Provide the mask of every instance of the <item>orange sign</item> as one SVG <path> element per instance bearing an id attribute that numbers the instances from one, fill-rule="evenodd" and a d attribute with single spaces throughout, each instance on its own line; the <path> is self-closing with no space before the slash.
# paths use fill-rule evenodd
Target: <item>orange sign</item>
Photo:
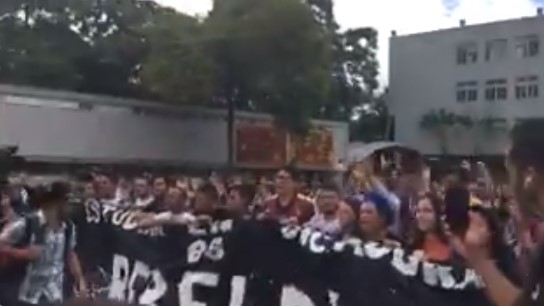
<path id="1" fill-rule="evenodd" d="M 291 149 L 292 157 L 296 159 L 299 164 L 312 167 L 328 167 L 332 166 L 334 157 L 334 146 L 333 135 L 330 130 L 322 128 L 317 128 L 310 131 L 307 136 L 303 139 L 291 137 Z"/>
<path id="2" fill-rule="evenodd" d="M 286 162 L 286 133 L 271 124 L 245 123 L 238 123 L 236 129 L 236 162 L 245 165 L 263 167 L 282 167 Z"/>

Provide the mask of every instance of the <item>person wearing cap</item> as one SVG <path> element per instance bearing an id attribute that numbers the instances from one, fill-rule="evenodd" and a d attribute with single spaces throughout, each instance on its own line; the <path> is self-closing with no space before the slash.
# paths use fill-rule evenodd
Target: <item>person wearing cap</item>
<path id="1" fill-rule="evenodd" d="M 395 217 L 395 213 L 394 209 L 388 200 L 382 194 L 375 192 L 370 192 L 362 196 L 358 197 L 360 202 L 359 213 L 359 227 L 362 238 L 365 242 L 378 242 L 393 246 L 398 246 L 399 244 L 396 240 L 392 238 L 388 229 L 394 221 Z"/>

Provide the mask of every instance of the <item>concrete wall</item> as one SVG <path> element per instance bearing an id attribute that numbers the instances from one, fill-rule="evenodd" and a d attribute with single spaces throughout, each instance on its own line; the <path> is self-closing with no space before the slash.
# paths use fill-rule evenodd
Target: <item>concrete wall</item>
<path id="1" fill-rule="evenodd" d="M 77 94 L 28 88 L 0 85 L 0 145 L 18 145 L 20 155 L 39 160 L 54 161 L 125 162 L 156 162 L 176 164 L 189 163 L 213 165 L 224 165 L 227 161 L 226 113 L 221 111 L 170 107 L 147 102 Z M 335 154 L 338 158 L 345 158 L 348 141 L 348 129 L 346 123 L 316 121 L 316 124 L 327 127 L 333 131 Z M 255 114 L 239 113 L 237 120 L 272 120 L 269 116 Z M 92 109 L 81 109 L 81 105 L 87 106 L 92 105 Z"/>
<path id="2" fill-rule="evenodd" d="M 544 16 L 484 24 L 412 35 L 391 37 L 390 52 L 390 67 L 389 102 L 396 121 L 395 127 L 396 141 L 416 148 L 427 154 L 439 154 L 441 150 L 437 137 L 420 129 L 419 125 L 422 115 L 433 109 L 444 108 L 448 111 L 477 118 L 488 116 L 504 118 L 511 123 L 519 119 L 544 116 L 544 89 L 541 85 L 544 80 Z M 502 153 L 508 142 L 507 131 L 497 132 L 491 135 L 472 130 L 459 128 L 448 132 L 449 153 L 462 155 L 469 154 L 493 154 Z M 540 95 L 537 99 L 517 100 L 514 95 L 516 79 L 528 75 L 539 76 Z M 516 55 L 515 41 L 517 37 L 536 34 L 540 42 L 539 55 L 528 58 L 521 58 Z M 507 78 L 508 98 L 502 101 L 485 101 L 484 96 L 486 80 Z M 456 102 L 456 83 L 473 80 L 478 82 L 478 101 L 460 103 Z M 477 43 L 478 49 L 478 59 L 476 63 L 464 65 L 456 64 L 457 46 L 467 42 Z M 485 42 L 497 39 L 507 39 L 506 55 L 502 59 L 494 61 L 485 61 Z"/>

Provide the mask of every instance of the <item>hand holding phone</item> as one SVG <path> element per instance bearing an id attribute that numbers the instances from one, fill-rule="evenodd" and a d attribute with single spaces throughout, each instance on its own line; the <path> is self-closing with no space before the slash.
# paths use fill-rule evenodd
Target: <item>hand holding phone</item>
<path id="1" fill-rule="evenodd" d="M 444 200 L 445 204 L 445 220 L 451 232 L 456 235 L 464 235 L 468 227 L 469 221 L 469 212 L 470 194 L 467 188 L 461 187 L 452 187 L 447 190 L 446 191 Z"/>

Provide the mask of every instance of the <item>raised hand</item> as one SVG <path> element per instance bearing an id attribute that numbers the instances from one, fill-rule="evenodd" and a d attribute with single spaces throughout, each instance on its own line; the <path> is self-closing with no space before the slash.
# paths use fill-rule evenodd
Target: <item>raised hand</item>
<path id="1" fill-rule="evenodd" d="M 456 235 L 450 232 L 447 223 L 445 226 L 447 234 L 451 244 L 455 250 L 466 259 L 469 263 L 473 265 L 483 260 L 489 259 L 490 255 L 489 252 L 490 234 L 485 220 L 478 214 L 473 212 L 469 212 L 469 224 L 465 234 Z"/>

